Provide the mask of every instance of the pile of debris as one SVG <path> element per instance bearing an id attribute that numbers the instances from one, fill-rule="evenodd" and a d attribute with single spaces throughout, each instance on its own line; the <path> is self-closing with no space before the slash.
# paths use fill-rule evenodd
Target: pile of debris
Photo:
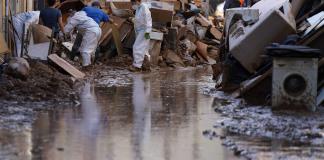
<path id="1" fill-rule="evenodd" d="M 304 1 L 306 0 L 280 0 L 276 1 L 268 0 L 261 0 L 249 8 L 234 8 L 226 10 L 226 14 L 224 32 L 224 39 L 221 40 L 224 47 L 221 51 L 221 63 L 213 66 L 214 74 L 214 78 L 218 80 L 216 87 L 220 90 L 228 92 L 234 97 L 243 97 L 253 104 L 260 104 L 260 99 L 263 105 L 272 97 L 272 104 L 274 107 L 291 106 L 306 106 L 311 110 L 315 110 L 316 106 L 320 105 L 324 99 L 324 80 L 323 73 L 324 65 L 322 55 L 324 50 L 323 45 L 319 45 L 323 42 L 324 15 L 323 17 L 324 2 L 320 0 Z"/>
<path id="2" fill-rule="evenodd" d="M 198 64 L 215 64 L 219 57 L 218 47 L 222 36 L 222 19 L 215 16 L 204 17 L 199 11 L 188 8 L 188 2 L 181 5 L 180 1 L 153 1 L 149 3 L 153 24 L 153 32 L 149 34 L 151 39 L 150 46 L 150 64 L 152 67 L 161 66 L 181 67 L 190 66 L 195 66 Z M 110 17 L 116 25 L 106 23 L 101 26 L 102 30 L 102 36 L 99 42 L 100 50 L 102 54 L 99 60 L 104 61 L 117 55 L 120 56 L 126 54 L 131 55 L 133 46 L 135 39 L 135 31 L 130 17 L 134 16 L 135 10 L 132 9 L 132 5 L 130 1 L 112 1 L 110 2 L 102 3 L 101 6 L 107 13 L 110 13 Z M 58 6 L 62 11 L 64 18 L 68 14 L 64 3 L 63 5 Z M 65 42 L 63 45 L 70 50 L 73 42 Z M 70 6 L 70 4 L 65 4 Z"/>
<path id="3" fill-rule="evenodd" d="M 11 53 L 5 58 L 0 59 L 6 74 L 1 74 L 1 98 L 11 100 L 18 99 L 35 101 L 59 98 L 68 98 L 75 93 L 72 89 L 74 81 L 85 77 L 85 74 L 78 70 L 80 67 L 78 59 L 69 59 L 71 54 L 72 48 L 76 35 L 72 35 L 70 40 L 66 42 L 54 38 L 54 34 L 52 30 L 44 26 L 38 24 L 40 11 L 31 11 L 9 16 L 9 22 L 8 42 L 10 51 L 6 48 L 0 51 L 0 53 Z M 150 35 L 150 57 L 146 59 L 143 66 L 144 68 L 167 67 L 178 67 L 195 66 L 201 64 L 215 64 L 220 61 L 219 50 L 220 42 L 222 38 L 223 19 L 215 16 L 208 16 L 201 7 L 205 5 L 198 3 L 194 4 L 186 2 L 174 1 L 154 1 L 147 2 L 150 7 L 153 24 L 153 31 Z M 135 39 L 134 25 L 131 19 L 134 15 L 135 11 L 130 1 L 113 1 L 109 2 L 101 2 L 101 8 L 107 12 L 114 23 L 105 23 L 101 26 L 102 32 L 102 36 L 99 42 L 99 53 L 96 57 L 97 63 L 126 69 L 132 62 L 132 49 Z M 66 23 L 71 9 L 79 11 L 86 6 L 88 2 L 77 0 L 67 0 L 55 6 L 62 11 L 63 22 Z M 89 74 L 100 72 L 100 67 L 94 66 Z M 9 58 L 11 57 L 24 57 L 22 58 Z M 10 65 L 11 62 L 16 65 Z"/>

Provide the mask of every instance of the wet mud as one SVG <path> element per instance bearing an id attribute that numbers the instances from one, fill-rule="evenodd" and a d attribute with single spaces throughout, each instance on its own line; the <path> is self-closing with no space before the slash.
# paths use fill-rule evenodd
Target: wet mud
<path id="1" fill-rule="evenodd" d="M 211 140 L 202 135 L 203 131 L 211 126 L 219 117 L 212 109 L 213 97 L 205 96 L 199 92 L 201 85 L 214 83 L 205 75 L 211 71 L 204 68 L 185 68 L 180 70 L 163 70 L 142 74 L 133 74 L 124 69 L 107 70 L 100 73 L 103 77 L 96 77 L 94 81 L 89 83 L 86 82 L 80 91 L 80 106 L 74 107 L 55 105 L 61 109 L 56 109 L 32 113 L 35 118 L 28 122 L 25 128 L 18 132 L 14 132 L 10 129 L 0 129 L 0 136 L 6 140 L 0 141 L 0 159 L 48 159 L 52 160 L 71 159 L 94 159 L 98 160 L 117 159 L 131 160 L 136 159 L 148 160 L 179 159 L 198 160 L 221 159 L 238 159 L 222 145 L 220 140 Z M 112 81 L 120 76 L 123 80 Z"/>
<path id="2" fill-rule="evenodd" d="M 61 73 L 57 69 L 53 67 L 48 64 L 37 61 L 30 60 L 29 62 L 31 69 L 27 79 L 24 80 L 20 79 L 14 78 L 6 74 L 0 75 L 0 100 L 24 102 L 34 102 L 47 101 L 58 102 L 76 100 L 78 99 L 78 95 L 74 88 L 75 82 L 71 79 L 69 75 Z"/>
<path id="3" fill-rule="evenodd" d="M 225 159 L 323 159 L 324 140 L 322 132 L 324 128 L 323 119 L 324 112 L 322 107 L 315 113 L 300 111 L 273 111 L 267 106 L 250 106 L 240 99 L 233 99 L 222 92 L 213 89 L 214 85 L 212 78 L 211 69 L 203 67 L 191 68 L 154 70 L 150 73 L 133 74 L 122 67 L 114 67 L 109 65 L 97 66 L 93 69 L 102 71 L 90 73 L 79 90 L 74 90 L 78 95 L 80 99 L 68 102 L 39 102 L 31 101 L 27 102 L 1 101 L 0 120 L 0 159 L 46 159 L 144 159 L 152 160 L 167 159 L 190 159 L 194 160 Z"/>
<path id="4" fill-rule="evenodd" d="M 6 74 L 0 74 L 0 107 L 1 105 L 0 114 L 0 129 L 7 129 L 16 132 L 26 129 L 31 128 L 31 124 L 35 118 L 38 111 L 45 111 L 59 109 L 65 105 L 74 107 L 78 104 L 79 94 L 77 85 L 83 85 L 78 82 L 73 82 L 69 75 L 61 73 L 55 68 L 48 64 L 39 61 L 31 60 L 30 59 L 29 64 L 31 68 L 29 75 L 27 79 L 20 79 L 14 78 Z"/>
<path id="5" fill-rule="evenodd" d="M 203 92 L 207 95 L 214 96 L 213 108 L 217 113 L 221 114 L 221 118 L 214 124 L 214 128 L 222 128 L 226 130 L 227 135 L 220 136 L 223 140 L 224 145 L 233 150 L 235 154 L 243 156 L 249 159 L 307 159 L 311 158 L 316 159 L 324 159 L 324 129 L 323 125 L 324 115 L 324 108 L 319 106 L 317 112 L 309 112 L 305 110 L 272 110 L 270 106 L 251 106 L 247 104 L 241 99 L 234 99 L 225 95 L 221 92 L 219 92 L 212 88 L 204 87 Z"/>

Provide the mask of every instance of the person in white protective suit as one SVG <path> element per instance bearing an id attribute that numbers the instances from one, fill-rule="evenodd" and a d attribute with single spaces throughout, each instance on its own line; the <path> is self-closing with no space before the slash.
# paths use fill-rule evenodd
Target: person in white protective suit
<path id="1" fill-rule="evenodd" d="M 83 37 L 81 45 L 79 49 L 80 52 L 82 57 L 82 65 L 85 69 L 86 68 L 91 65 L 91 58 L 94 54 L 101 36 L 101 29 L 97 23 L 91 18 L 87 16 L 86 12 L 82 11 L 80 11 L 75 13 L 69 17 L 68 22 L 65 26 L 64 29 L 64 33 L 67 34 L 71 32 L 75 28 L 77 29 L 79 33 L 81 33 Z"/>
<path id="2" fill-rule="evenodd" d="M 133 3 L 136 3 L 137 7 L 134 21 L 136 35 L 136 39 L 134 44 L 133 47 L 133 63 L 129 68 L 130 71 L 137 72 L 142 70 L 142 67 L 145 55 L 149 55 L 148 50 L 149 52 L 150 38 L 150 34 L 152 30 L 152 22 L 151 13 L 147 4 L 142 2 L 141 0 L 132 0 Z"/>

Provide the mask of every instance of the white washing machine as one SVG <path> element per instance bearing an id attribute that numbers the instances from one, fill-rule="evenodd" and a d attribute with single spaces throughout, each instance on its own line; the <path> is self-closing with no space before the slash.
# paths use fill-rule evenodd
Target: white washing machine
<path id="1" fill-rule="evenodd" d="M 312 111 L 316 111 L 317 84 L 318 70 L 318 58 L 301 58 L 279 57 L 273 57 L 273 69 L 272 92 L 272 107 L 283 107 L 296 108 L 305 107 Z"/>

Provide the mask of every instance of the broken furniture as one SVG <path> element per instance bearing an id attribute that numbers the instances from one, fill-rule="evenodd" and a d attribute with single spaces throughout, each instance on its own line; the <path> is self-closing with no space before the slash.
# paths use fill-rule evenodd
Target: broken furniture
<path id="1" fill-rule="evenodd" d="M 313 49 L 305 46 L 285 45 L 280 45 L 276 44 L 267 48 L 269 56 L 273 57 L 273 67 L 272 90 L 272 105 L 274 108 L 283 107 L 305 107 L 311 111 L 315 111 L 316 109 L 317 86 L 318 72 L 318 59 L 321 53 L 319 49 Z"/>
<path id="2" fill-rule="evenodd" d="M 119 55 L 123 53 L 123 48 L 127 48 L 124 43 L 131 35 L 133 30 L 133 25 L 129 22 L 126 19 L 115 16 L 111 16 L 110 18 L 113 19 L 114 23 L 118 25 L 116 26 L 112 25 L 114 24 L 104 23 L 105 24 L 101 27 L 102 31 L 102 35 L 99 41 L 99 46 L 104 48 L 111 45 L 111 39 L 113 39 L 117 49 L 117 51 Z M 132 46 L 133 42 L 131 45 Z"/>

